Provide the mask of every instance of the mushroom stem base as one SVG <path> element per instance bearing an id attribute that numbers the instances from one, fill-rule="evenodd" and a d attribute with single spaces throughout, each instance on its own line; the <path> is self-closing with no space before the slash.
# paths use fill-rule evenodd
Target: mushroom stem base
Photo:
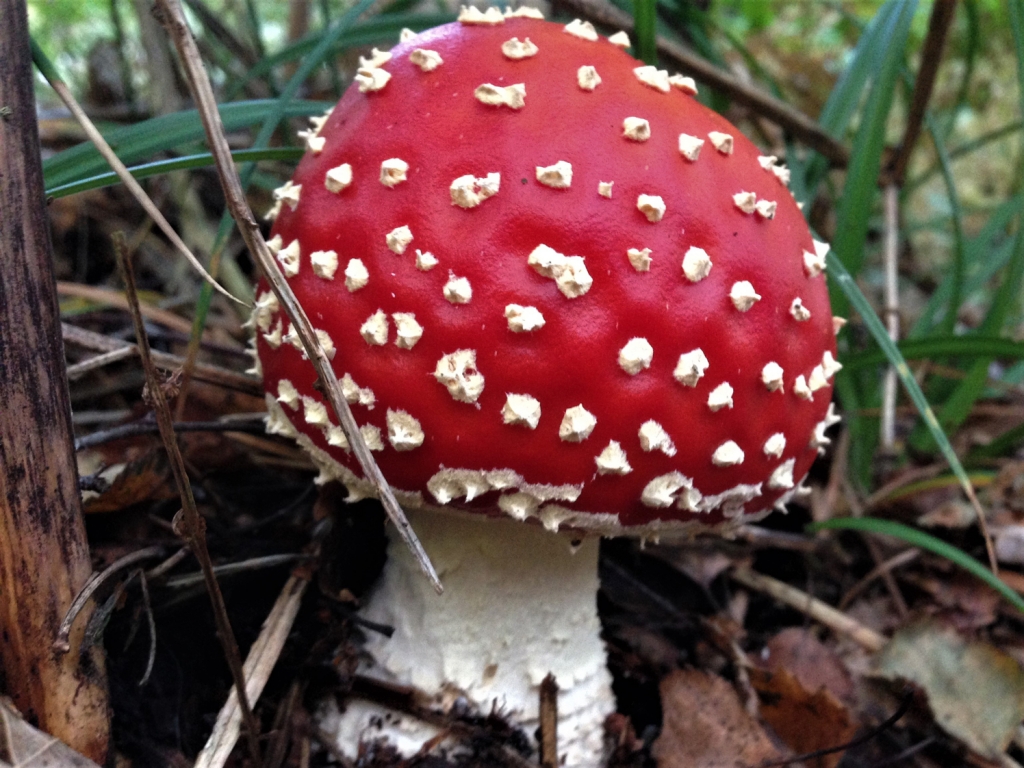
<path id="1" fill-rule="evenodd" d="M 399 538 L 390 531 L 389 561 L 364 610 L 365 618 L 395 627 L 391 639 L 373 633 L 366 646 L 375 663 L 364 672 L 386 681 L 409 685 L 432 696 L 435 707 L 446 710 L 457 702 L 483 713 L 501 712 L 532 739 L 539 723 L 540 682 L 551 672 L 558 682 L 558 748 L 565 767 L 596 768 L 603 763 L 603 721 L 615 709 L 596 607 L 598 538 L 584 538 L 573 547 L 573 539 L 529 524 L 474 515 L 409 510 L 409 518 L 442 579 L 446 592 L 438 597 Z M 325 715 L 324 728 L 336 734 L 341 750 L 354 756 L 360 743 L 386 737 L 404 754 L 412 754 L 437 733 L 435 728 L 357 700 L 342 714 Z"/>

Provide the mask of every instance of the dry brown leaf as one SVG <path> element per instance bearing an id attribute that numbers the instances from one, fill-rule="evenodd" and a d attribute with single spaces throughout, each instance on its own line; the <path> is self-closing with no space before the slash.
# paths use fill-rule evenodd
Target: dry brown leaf
<path id="1" fill-rule="evenodd" d="M 838 701 L 850 702 L 854 694 L 854 686 L 851 674 L 842 660 L 831 648 L 820 641 L 811 631 L 797 627 L 791 627 L 782 630 L 769 640 L 760 659 L 762 668 L 773 671 L 785 670 L 793 675 L 805 690 L 813 692 L 825 687 Z"/>
<path id="2" fill-rule="evenodd" d="M 166 453 L 162 447 L 157 447 L 148 451 L 138 458 L 126 464 L 123 470 L 113 479 L 109 488 L 97 496 L 86 498 L 84 502 L 84 511 L 88 514 L 117 512 L 138 503 L 152 500 L 172 498 L 176 495 L 168 483 L 170 476 L 170 470 L 166 457 Z"/>
<path id="3" fill-rule="evenodd" d="M 698 670 L 678 670 L 665 677 L 660 686 L 663 715 L 662 733 L 653 745 L 653 754 L 660 768 L 740 768 L 778 759 L 782 756 L 757 720 L 744 709 L 739 697 L 730 684 L 718 676 Z"/>
<path id="4" fill-rule="evenodd" d="M 886 679 L 911 681 L 924 691 L 937 724 L 976 753 L 996 761 L 1005 752 L 1018 725 L 1024 717 L 1024 670 L 1013 658 L 987 643 L 967 641 L 954 631 L 929 620 L 908 626 L 897 632 L 876 659 L 876 672 Z"/>
<path id="5" fill-rule="evenodd" d="M 96 764 L 53 737 L 35 728 L 23 720 L 7 699 L 0 698 L 0 768 L 99 768 Z"/>
<path id="6" fill-rule="evenodd" d="M 847 708 L 824 686 L 810 691 L 788 670 L 769 671 L 755 668 L 750 671 L 751 683 L 758 693 L 761 703 L 760 712 L 762 717 L 794 752 L 801 754 L 834 747 L 847 743 L 857 731 L 857 725 Z M 835 768 L 844 754 L 840 752 L 804 762 L 811 768 Z"/>

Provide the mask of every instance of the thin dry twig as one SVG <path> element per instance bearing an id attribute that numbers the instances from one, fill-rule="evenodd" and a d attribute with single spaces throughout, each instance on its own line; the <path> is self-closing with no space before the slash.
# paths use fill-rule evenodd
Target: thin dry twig
<path id="1" fill-rule="evenodd" d="M 898 278 L 899 236 L 899 187 L 894 184 L 888 184 L 884 191 L 884 272 L 885 276 L 884 291 L 884 311 L 889 338 L 895 343 L 899 340 L 900 325 Z M 882 450 L 891 455 L 895 450 L 895 412 L 898 387 L 898 381 L 895 367 L 890 365 L 887 370 L 883 382 L 880 439 Z"/>
<path id="2" fill-rule="evenodd" d="M 69 639 L 71 627 L 75 619 L 99 588 L 105 584 L 115 573 L 144 560 L 160 556 L 164 551 L 164 547 L 160 545 L 155 545 L 128 554 L 116 560 L 99 573 L 94 573 L 86 583 L 75 598 L 64 617 L 58 630 L 57 636 L 53 643 L 54 650 L 60 653 L 67 653 L 70 649 Z"/>
<path id="3" fill-rule="evenodd" d="M 196 379 L 240 392 L 262 397 L 263 389 L 258 379 L 252 376 L 209 364 L 197 364 L 194 374 Z M 112 352 L 116 350 L 129 350 L 132 355 L 139 353 L 137 345 L 97 333 L 63 322 L 61 326 L 64 342 L 88 350 L 103 353 Z M 155 365 L 162 370 L 172 371 L 183 366 L 184 358 L 176 355 L 151 350 L 150 354 Z"/>
<path id="4" fill-rule="evenodd" d="M 842 611 L 846 609 L 858 595 L 859 595 L 877 578 L 887 575 L 891 576 L 891 572 L 895 569 L 911 562 L 920 556 L 921 550 L 914 548 L 908 548 L 885 560 L 880 562 L 846 592 L 840 600 L 837 608 Z M 906 619 L 909 613 L 906 605 L 903 601 L 902 610 L 897 606 L 898 611 L 902 619 Z M 867 536 L 864 541 L 872 541 Z"/>
<path id="5" fill-rule="evenodd" d="M 734 580 L 751 589 L 762 592 L 818 621 L 834 631 L 850 638 L 869 651 L 877 653 L 888 641 L 884 636 L 867 627 L 822 601 L 798 589 L 773 578 L 756 572 L 745 566 L 739 566 L 731 574 Z"/>
<path id="6" fill-rule="evenodd" d="M 114 235 L 115 253 L 123 281 L 136 334 L 140 356 L 162 440 L 167 452 L 170 466 L 182 501 L 181 534 L 202 568 L 207 590 L 211 600 L 217 632 L 237 690 L 246 728 L 249 751 L 255 766 L 262 765 L 258 739 L 259 725 L 249 705 L 238 647 L 207 548 L 205 534 L 205 522 L 201 517 L 196 506 L 183 458 L 178 447 L 169 409 L 150 350 L 142 316 L 139 308 L 133 272 L 128 257 L 124 234 L 117 231 Z"/>
<path id="7" fill-rule="evenodd" d="M 539 698 L 540 761 L 542 768 L 557 768 L 559 764 L 557 727 L 558 721 L 558 698 L 559 688 L 555 676 L 549 672 L 540 685 Z"/>
<path id="8" fill-rule="evenodd" d="M 365 476 L 375 487 L 386 513 L 438 593 L 444 590 L 428 556 L 420 543 L 364 441 L 347 402 L 342 393 L 332 366 L 320 344 L 308 318 L 276 264 L 246 201 L 224 133 L 213 90 L 178 0 L 156 0 L 164 24 L 174 42 L 185 69 L 193 96 L 204 125 L 207 141 L 213 155 L 228 207 L 248 248 L 287 315 L 318 375 L 318 382 L 336 415 Z"/>
<path id="9" fill-rule="evenodd" d="M 253 644 L 243 666 L 247 694 L 253 702 L 258 700 L 275 666 L 296 618 L 302 598 L 309 583 L 308 579 L 293 574 L 285 584 L 264 623 L 259 636 Z M 197 758 L 193 768 L 222 768 L 230 755 L 239 736 L 242 717 L 237 695 L 233 690 L 218 715 L 211 735 Z"/>
<path id="10" fill-rule="evenodd" d="M 157 629 L 148 587 L 148 582 L 145 571 L 140 569 L 138 572 L 142 597 L 142 602 L 147 621 L 149 636 L 149 647 L 146 667 L 138 684 L 140 688 L 146 685 L 150 678 L 152 673 L 156 657 Z"/>
<path id="11" fill-rule="evenodd" d="M 69 381 L 74 381 L 88 373 L 134 356 L 137 351 L 129 344 L 128 346 L 102 353 L 76 364 L 68 365 L 66 369 L 66 375 Z"/>
<path id="12" fill-rule="evenodd" d="M 956 0 L 936 0 L 932 8 L 928 30 L 921 53 L 921 65 L 916 79 L 903 138 L 890 164 L 891 183 L 899 187 L 903 186 L 910 157 L 919 137 L 927 106 L 933 90 L 942 56 L 946 38 L 955 14 Z"/>
<path id="13" fill-rule="evenodd" d="M 49 84 L 81 126 L 89 139 L 129 191 L 175 247 L 189 262 L 196 271 L 219 292 L 233 301 L 244 304 L 224 288 L 210 275 L 173 228 L 103 137 L 69 90 L 65 83 L 59 80 L 51 80 Z"/>
<path id="14" fill-rule="evenodd" d="M 113 289 L 63 281 L 56 281 L 58 296 L 79 298 L 124 310 L 128 309 L 126 300 L 123 294 Z M 182 334 L 191 334 L 192 326 L 190 321 L 170 311 L 146 304 L 141 304 L 140 309 L 146 319 L 159 323 Z"/>
<path id="15" fill-rule="evenodd" d="M 658 53 L 664 59 L 763 117 L 777 124 L 798 140 L 817 151 L 836 167 L 845 167 L 849 160 L 849 151 L 844 144 L 825 131 L 817 122 L 785 102 L 770 95 L 756 87 L 745 83 L 673 41 L 660 36 L 657 40 Z M 634 26 L 631 15 L 615 7 L 606 0 L 560 0 L 555 4 L 607 27 L 633 32 Z"/>
<path id="16" fill-rule="evenodd" d="M 75 450 L 78 451 L 116 440 L 143 435 L 158 433 L 160 427 L 154 422 L 143 421 L 119 425 L 105 430 L 97 431 L 75 440 Z M 263 414 L 257 414 L 253 421 L 243 421 L 239 419 L 222 420 L 207 422 L 174 422 L 172 426 L 175 432 L 242 432 L 261 435 L 266 434 L 263 425 Z"/>

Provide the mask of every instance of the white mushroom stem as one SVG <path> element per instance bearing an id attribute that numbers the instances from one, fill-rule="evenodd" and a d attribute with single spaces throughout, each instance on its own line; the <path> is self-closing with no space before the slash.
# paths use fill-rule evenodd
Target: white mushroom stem
<path id="1" fill-rule="evenodd" d="M 481 713 L 501 712 L 532 739 L 539 724 L 539 689 L 543 678 L 551 672 L 558 682 L 558 745 L 563 767 L 594 768 L 603 764 L 603 721 L 615 708 L 596 608 L 598 539 L 592 536 L 573 548 L 572 539 L 522 522 L 471 515 L 409 510 L 410 521 L 437 570 L 446 590 L 438 597 L 401 541 L 390 532 L 389 561 L 362 614 L 368 619 L 395 627 L 391 639 L 371 633 L 366 649 L 376 662 L 364 674 L 414 687 L 431 695 L 440 710 L 460 699 Z M 439 732 L 433 727 L 366 701 L 354 700 L 343 714 L 328 713 L 321 725 L 336 737 L 339 748 L 354 758 L 360 743 L 386 738 L 405 755 L 411 755 Z"/>

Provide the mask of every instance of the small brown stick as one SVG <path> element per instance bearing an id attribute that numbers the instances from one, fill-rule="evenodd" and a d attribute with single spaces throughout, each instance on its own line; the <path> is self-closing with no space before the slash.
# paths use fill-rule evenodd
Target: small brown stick
<path id="1" fill-rule="evenodd" d="M 889 337 L 894 343 L 899 340 L 900 326 L 898 279 L 899 233 L 899 188 L 894 184 L 888 184 L 884 190 L 884 271 L 885 279 L 884 286 L 885 318 Z M 890 365 L 886 371 L 883 383 L 880 435 L 881 449 L 889 455 L 895 452 L 895 411 L 898 388 L 898 380 L 895 367 Z"/>
<path id="2" fill-rule="evenodd" d="M 886 644 L 887 638 L 853 619 L 829 605 L 798 589 L 773 578 L 756 572 L 744 566 L 735 569 L 731 575 L 734 580 L 747 587 L 766 594 L 783 603 L 803 613 L 838 633 L 847 636 L 869 651 L 877 652 Z"/>
<path id="3" fill-rule="evenodd" d="M 77 380 L 87 373 L 107 366 L 125 359 L 133 357 L 136 353 L 134 347 L 128 346 L 97 355 L 79 363 L 66 366 L 66 374 L 69 381 Z"/>
<path id="4" fill-rule="evenodd" d="M 249 705 L 239 651 L 206 544 L 205 523 L 197 509 L 183 459 L 177 444 L 170 413 L 155 364 L 152 359 L 142 316 L 139 308 L 133 272 L 128 261 L 126 243 L 123 233 L 115 232 L 113 237 L 118 266 L 123 280 L 137 339 L 140 356 L 161 437 L 167 451 L 169 462 L 182 502 L 182 519 L 181 534 L 202 568 L 207 590 L 211 600 L 217 632 L 236 688 L 246 727 L 249 751 L 255 766 L 262 765 L 258 739 L 259 725 Z"/>
<path id="5" fill-rule="evenodd" d="M 780 126 L 794 137 L 821 154 L 837 167 L 845 167 L 849 160 L 849 150 L 838 140 L 822 129 L 818 123 L 800 111 L 755 87 L 742 82 L 732 75 L 694 54 L 678 43 L 659 37 L 656 43 L 659 55 L 730 98 Z M 635 30 L 631 16 L 605 0 L 558 0 L 557 5 L 611 28 L 619 28 L 631 33 Z"/>
<path id="6" fill-rule="evenodd" d="M 386 513 L 437 592 L 444 592 L 433 566 L 368 448 L 343 395 L 332 365 L 318 341 L 308 317 L 275 262 L 248 205 L 227 143 L 212 87 L 178 0 L 156 0 L 163 22 L 175 44 L 186 72 L 194 99 L 205 128 L 207 142 L 213 155 L 228 207 L 248 248 L 287 315 L 318 375 L 318 382 L 336 415 L 365 476 L 375 487 Z"/>
<path id="7" fill-rule="evenodd" d="M 261 397 L 264 389 L 255 377 L 208 364 L 197 364 L 194 375 L 196 379 L 237 391 Z M 136 355 L 139 351 L 135 344 L 83 329 L 67 323 L 61 323 L 63 342 L 96 352 L 105 353 L 125 349 Z M 152 360 L 157 367 L 163 370 L 174 370 L 181 367 L 185 359 L 176 355 L 151 350 Z"/>
<path id="8" fill-rule="evenodd" d="M 148 581 L 144 570 L 138 570 L 144 611 L 146 615 L 150 642 L 146 668 L 138 684 L 140 688 L 146 685 L 151 676 L 156 656 L 157 629 L 148 587 Z"/>
<path id="9" fill-rule="evenodd" d="M 158 425 L 153 422 L 133 422 L 89 434 L 75 440 L 75 449 L 78 451 L 116 440 L 159 432 Z M 244 432 L 261 435 L 266 434 L 263 425 L 263 414 L 255 414 L 256 419 L 249 421 L 242 421 L 237 419 L 206 422 L 173 422 L 174 432 Z"/>
<path id="10" fill-rule="evenodd" d="M 919 137 L 927 106 L 932 93 L 941 61 L 946 38 L 955 14 L 957 0 L 936 0 L 932 8 L 927 34 L 922 48 L 920 68 L 916 79 L 903 138 L 890 165 L 890 182 L 899 188 L 903 186 L 910 157 Z"/>
<path id="11" fill-rule="evenodd" d="M 909 548 L 884 561 L 880 562 L 843 595 L 838 605 L 839 610 L 844 611 L 856 597 L 860 594 L 877 578 L 887 574 L 891 576 L 891 572 L 895 569 L 911 562 L 920 556 L 921 550 L 914 548 Z M 901 618 L 905 619 L 909 613 L 904 602 L 901 612 Z"/>
<path id="12" fill-rule="evenodd" d="M 67 653 L 70 649 L 69 638 L 71 627 L 75 619 L 99 588 L 104 584 L 117 572 L 144 560 L 160 556 L 164 550 L 164 546 L 154 545 L 128 554 L 116 560 L 98 574 L 93 574 L 75 598 L 68 610 L 59 628 L 56 638 L 53 643 L 53 649 L 60 653 Z"/>
<path id="13" fill-rule="evenodd" d="M 80 298 L 97 303 L 124 310 L 128 309 L 127 302 L 124 296 L 119 292 L 113 289 L 96 286 L 92 286 L 62 281 L 57 281 L 57 291 L 60 296 Z M 142 303 L 140 310 L 145 318 L 160 324 L 185 335 L 190 334 L 192 330 L 192 325 L 190 321 L 170 311 Z"/>
<path id="14" fill-rule="evenodd" d="M 50 647 L 64 612 L 92 571 L 72 444 L 72 418 L 59 329 L 59 307 L 54 285 L 54 261 L 50 241 L 51 224 L 46 211 L 26 3 L 21 0 L 0 0 L 0 665 L 3 691 L 28 721 L 101 765 L 108 753 L 110 718 L 102 647 L 86 643 L 83 621 L 70 636 L 71 653 L 55 655 Z M 66 754 L 58 755 L 53 752 L 43 759 L 70 762 Z M 0 721 L 14 718 L 0 702 Z M 24 766 L 20 759 L 0 757 L 0 761 Z"/>
<path id="15" fill-rule="evenodd" d="M 558 698 L 559 688 L 555 677 L 550 671 L 541 683 L 539 694 L 540 763 L 543 768 L 559 768 L 557 727 L 558 723 Z"/>
<path id="16" fill-rule="evenodd" d="M 107 162 L 132 195 L 175 247 L 189 262 L 196 271 L 219 292 L 233 301 L 244 304 L 225 289 L 209 274 L 159 210 L 136 179 L 132 175 L 100 133 L 62 80 L 52 79 L 49 83 L 52 89 L 64 103 L 83 129 L 90 141 Z"/>
<path id="17" fill-rule="evenodd" d="M 285 584 L 263 625 L 259 636 L 250 649 L 243 668 L 245 674 L 247 694 L 255 701 L 259 698 L 280 656 L 293 625 L 309 580 L 298 575 L 292 575 Z M 210 736 L 192 768 L 222 768 L 229 757 L 239 736 L 242 719 L 236 692 L 232 691 L 219 713 Z"/>
<path id="18" fill-rule="evenodd" d="M 909 610 L 904 597 L 890 569 L 881 569 L 879 573 L 889 593 L 896 611 L 903 620 L 909 616 Z M 866 513 L 857 493 L 845 472 L 841 477 L 841 483 L 844 495 L 854 517 L 862 517 Z M 876 567 L 880 566 L 884 562 L 878 542 L 873 537 L 865 535 L 862 540 L 867 548 Z"/>

